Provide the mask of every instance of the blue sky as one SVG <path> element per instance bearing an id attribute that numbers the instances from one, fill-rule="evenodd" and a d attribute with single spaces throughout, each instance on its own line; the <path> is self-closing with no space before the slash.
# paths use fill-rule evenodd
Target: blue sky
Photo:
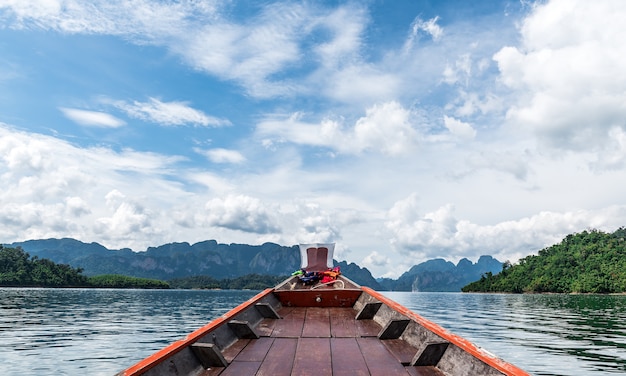
<path id="1" fill-rule="evenodd" d="M 214 239 L 223 243 L 264 243 L 337 242 L 336 256 L 369 268 L 375 276 L 396 277 L 415 264 L 437 256 L 455 262 L 464 257 L 474 261 L 483 253 L 511 262 L 561 240 L 565 235 L 591 228 L 612 231 L 626 224 L 626 70 L 625 2 L 619 1 L 312 1 L 308 2 L 170 1 L 38 1 L 0 0 L 0 172 L 4 186 L 0 194 L 0 243 L 55 237 L 71 237 L 115 249 L 127 247 L 137 251 L 165 243 Z"/>

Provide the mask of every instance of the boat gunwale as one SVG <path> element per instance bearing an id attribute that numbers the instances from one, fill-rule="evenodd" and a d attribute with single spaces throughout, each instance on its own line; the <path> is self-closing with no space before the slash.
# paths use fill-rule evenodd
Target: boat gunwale
<path id="1" fill-rule="evenodd" d="M 530 376 L 530 374 L 518 367 L 494 355 L 479 347 L 470 341 L 458 335 L 452 333 L 442 327 L 389 298 L 377 291 L 365 286 L 361 286 L 362 291 L 379 300 L 393 310 L 407 317 L 427 329 L 458 347 L 464 351 L 506 375 L 513 376 Z"/>
<path id="2" fill-rule="evenodd" d="M 459 348 L 463 351 L 505 375 L 512 376 L 530 376 L 530 374 L 481 348 L 465 338 L 452 333 L 435 323 L 423 317 L 395 301 L 368 287 L 357 285 L 360 292 L 368 295 L 384 304 L 394 311 L 404 316 Z M 142 360 L 125 370 L 120 372 L 116 376 L 137 376 L 143 374 L 199 340 L 222 325 L 226 324 L 236 316 L 252 307 L 258 302 L 271 294 L 276 294 L 281 290 L 276 290 L 292 278 L 289 278 L 273 288 L 266 289 L 217 318 L 189 334 L 183 339 L 174 342 Z M 296 290 L 302 293 L 314 293 L 316 290 Z"/>
<path id="3" fill-rule="evenodd" d="M 127 369 L 117 374 L 119 376 L 131 376 L 140 375 L 153 368 L 169 357 L 183 350 L 198 340 L 218 327 L 226 323 L 238 314 L 252 307 L 255 303 L 274 292 L 274 288 L 267 288 L 251 298 L 230 310 L 226 313 L 187 335 L 185 338 L 174 342 L 140 361 Z"/>

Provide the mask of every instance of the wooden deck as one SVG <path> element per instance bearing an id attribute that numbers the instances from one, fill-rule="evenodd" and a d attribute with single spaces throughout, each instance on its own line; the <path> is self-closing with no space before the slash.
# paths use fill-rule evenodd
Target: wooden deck
<path id="1" fill-rule="evenodd" d="M 257 327 L 259 339 L 240 339 L 232 345 L 223 350 L 223 356 L 230 365 L 226 368 L 211 368 L 202 375 L 265 375 L 269 376 L 294 375 L 310 376 L 343 375 L 371 375 L 392 376 L 396 375 L 439 376 L 444 374 L 436 368 L 429 366 L 422 367 L 408 366 L 416 350 L 407 343 L 399 339 L 382 340 L 377 337 L 382 327 L 372 320 L 355 320 L 355 310 L 350 308 L 284 307 L 279 310 L 280 319 L 264 319 Z"/>

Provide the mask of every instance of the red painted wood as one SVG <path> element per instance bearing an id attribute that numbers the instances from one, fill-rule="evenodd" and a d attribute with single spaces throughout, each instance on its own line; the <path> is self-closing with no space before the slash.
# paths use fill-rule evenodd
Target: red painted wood
<path id="1" fill-rule="evenodd" d="M 407 372 L 404 368 L 390 352 L 385 347 L 378 338 L 368 337 L 370 338 L 356 338 L 371 375 L 374 376 L 390 376 L 401 375 L 406 376 Z"/>
<path id="2" fill-rule="evenodd" d="M 316 307 L 312 307 L 306 309 L 306 314 L 302 332 L 302 337 L 330 337 L 330 322 L 329 313 L 328 309 Z"/>
<path id="3" fill-rule="evenodd" d="M 352 307 L 361 294 L 361 290 L 351 289 L 337 289 L 330 287 L 326 288 L 322 287 L 317 289 L 310 290 L 310 289 L 305 290 L 301 289 L 276 291 L 275 294 L 279 299 L 283 306 L 306 307 Z"/>
<path id="4" fill-rule="evenodd" d="M 332 376 L 331 360 L 330 338 L 299 338 L 292 372 L 293 375 L 306 376 Z"/>
<path id="5" fill-rule="evenodd" d="M 355 338 L 331 338 L 332 370 L 334 376 L 369 376 L 369 372 L 365 361 Z"/>
<path id="6" fill-rule="evenodd" d="M 274 340 L 273 338 L 266 337 L 262 337 L 262 338 L 251 340 L 248 344 L 235 358 L 233 362 L 241 361 L 252 362 L 258 361 L 259 362 L 263 361 L 269 350 Z"/>
<path id="7" fill-rule="evenodd" d="M 273 343 L 266 357 L 258 371 L 257 376 L 287 376 L 291 375 L 298 340 L 295 338 L 276 338 Z"/>
<path id="8" fill-rule="evenodd" d="M 351 308 L 329 308 L 330 321 L 331 335 L 333 337 L 356 337 L 358 333 L 355 320 L 356 311 Z"/>

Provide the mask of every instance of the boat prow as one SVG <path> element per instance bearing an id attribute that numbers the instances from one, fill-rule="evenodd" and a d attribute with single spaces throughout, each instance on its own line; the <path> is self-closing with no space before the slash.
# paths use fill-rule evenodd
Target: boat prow
<path id="1" fill-rule="evenodd" d="M 503 375 L 521 376 L 530 374 L 481 349 L 462 337 L 455 335 L 368 287 L 362 287 L 341 275 L 335 275 L 327 282 L 307 280 L 301 276 L 294 275 L 272 289 L 267 289 L 196 331 L 121 372 L 118 376 L 155 375 L 370 375 Z M 328 260 L 328 253 L 317 255 L 316 260 Z M 325 247 L 309 245 L 305 249 Z"/>

